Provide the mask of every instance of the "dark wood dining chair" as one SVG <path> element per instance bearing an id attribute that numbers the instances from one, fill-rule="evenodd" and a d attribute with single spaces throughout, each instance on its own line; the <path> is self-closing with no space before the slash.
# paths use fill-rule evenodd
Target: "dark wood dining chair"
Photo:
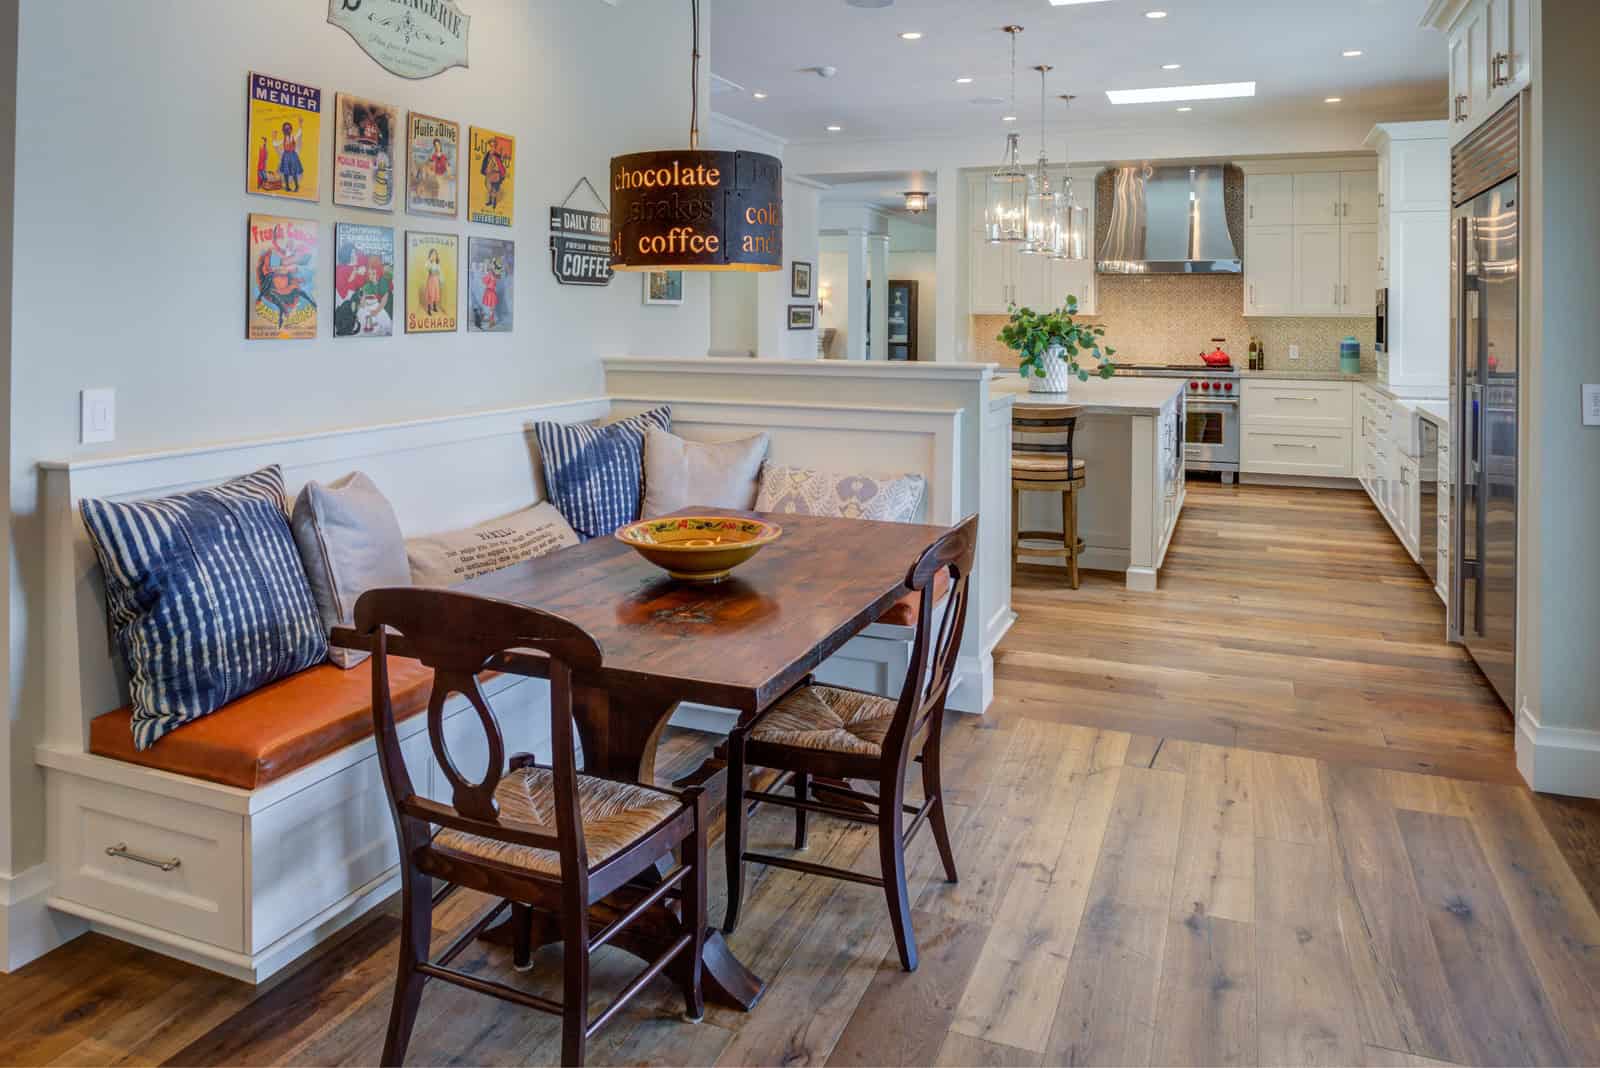
<path id="1" fill-rule="evenodd" d="M 1011 472 L 1012 496 L 1012 550 L 1015 563 L 1025 558 L 1061 559 L 1066 565 L 1070 588 L 1080 588 L 1079 558 L 1085 547 L 1078 533 L 1078 494 L 1086 484 L 1087 464 L 1074 453 L 1076 422 L 1082 406 L 1016 405 L 1012 417 L 1013 438 Z M 1062 511 L 1062 532 L 1020 530 L 1021 499 L 1024 492 L 1060 494 Z M 1048 542 L 1047 547 L 1023 546 L 1023 541 Z"/>
<path id="2" fill-rule="evenodd" d="M 774 704 L 760 717 L 730 732 L 727 748 L 730 799 L 727 809 L 728 904 L 722 930 L 731 934 L 737 925 L 743 891 L 743 863 L 748 861 L 883 887 L 903 968 L 914 972 L 918 962 L 906 881 L 905 848 L 926 822 L 932 829 L 948 882 L 957 881 L 941 785 L 940 742 L 946 699 L 952 682 L 967 611 L 969 582 L 976 546 L 976 515 L 967 518 L 927 549 L 908 572 L 904 585 L 921 595 L 909 669 L 898 699 L 807 681 Z M 746 827 L 750 814 L 763 802 L 795 809 L 795 846 L 805 847 L 807 814 L 814 812 L 877 826 L 881 875 L 875 876 L 747 850 Z M 914 754 L 922 767 L 923 800 L 919 806 L 905 803 L 905 774 Z M 754 765 L 783 772 L 768 790 L 749 789 L 748 768 Z M 941 571 L 948 571 L 951 579 L 942 618 L 935 614 L 934 578 Z M 849 779 L 876 784 L 875 794 L 849 787 Z M 793 798 L 777 792 L 787 784 L 792 788 Z"/>
<path id="3" fill-rule="evenodd" d="M 368 591 L 356 602 L 355 629 L 372 641 L 373 714 L 380 766 L 400 842 L 402 921 L 398 973 L 382 1063 L 402 1064 L 426 981 L 439 980 L 563 1017 L 563 1063 L 582 1064 L 587 1039 L 652 978 L 670 966 L 684 991 L 689 1018 L 703 1017 L 701 957 L 706 926 L 706 782 L 692 780 L 681 793 L 582 775 L 575 770 L 572 711 L 572 673 L 598 670 L 603 652 L 591 636 L 564 618 L 523 606 L 444 590 L 397 588 Z M 534 907 L 557 920 L 564 949 L 564 1000 L 560 1002 L 448 967 L 451 961 L 510 906 L 516 965 L 524 970 L 530 964 Z M 513 657 L 547 657 L 554 761 L 547 768 L 525 753 L 506 758 L 504 738 L 477 678 Z M 450 805 L 417 795 L 404 761 L 389 690 L 386 655 L 413 657 L 435 671 L 425 725 L 434 755 L 451 789 Z M 657 918 L 682 932 L 592 1021 L 589 1016 L 590 955 L 603 944 L 628 937 L 624 929 L 652 911 L 667 910 L 674 899 L 679 913 Z M 432 907 L 429 877 L 503 899 L 435 960 L 429 960 Z M 466 697 L 487 741 L 487 769 L 479 783 L 464 777 L 451 757 L 444 733 L 444 705 L 453 693 Z M 615 920 L 591 935 L 590 908 L 627 887 L 628 896 Z M 626 885 L 647 872 L 653 884 L 645 891 Z M 656 877 L 660 860 L 674 863 L 664 876 Z"/>

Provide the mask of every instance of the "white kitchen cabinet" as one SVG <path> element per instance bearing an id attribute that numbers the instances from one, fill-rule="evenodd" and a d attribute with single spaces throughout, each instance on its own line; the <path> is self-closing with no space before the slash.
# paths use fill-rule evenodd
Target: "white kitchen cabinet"
<path id="1" fill-rule="evenodd" d="M 1339 315 L 1342 309 L 1341 233 L 1337 225 L 1297 226 L 1293 234 L 1294 255 L 1293 260 L 1293 309 L 1303 315 Z"/>
<path id="2" fill-rule="evenodd" d="M 1378 197 L 1382 213 L 1428 211 L 1450 211 L 1449 152 L 1441 143 L 1446 137 L 1445 125 L 1436 121 L 1429 122 L 1384 124 L 1376 129 L 1388 131 L 1380 147 L 1370 137 L 1366 144 L 1380 148 L 1380 163 Z"/>
<path id="3" fill-rule="evenodd" d="M 1339 221 L 1342 226 L 1357 225 L 1376 225 L 1378 218 L 1378 200 L 1379 176 L 1375 171 L 1349 172 L 1341 174 L 1341 200 Z"/>
<path id="4" fill-rule="evenodd" d="M 1078 311 L 1083 314 L 1097 313 L 1097 281 L 1094 258 L 1077 261 L 1052 260 L 1046 256 L 1019 254 L 1016 245 L 990 245 L 980 229 L 986 208 L 986 190 L 982 179 L 971 179 L 968 186 L 970 225 L 967 229 L 968 309 L 971 315 L 1006 315 L 1013 303 L 1039 310 L 1061 306 L 1068 294 L 1078 297 Z M 1074 174 L 1084 195 L 1078 201 L 1086 206 L 1088 227 L 1092 233 L 1094 225 L 1093 191 L 1095 171 L 1085 169 Z"/>
<path id="5" fill-rule="evenodd" d="M 1344 315 L 1366 316 L 1375 314 L 1378 265 L 1379 232 L 1377 225 L 1341 226 L 1341 309 Z"/>
<path id="6" fill-rule="evenodd" d="M 1485 48 L 1487 67 L 1487 103 L 1485 117 L 1495 112 L 1529 84 L 1530 66 L 1530 0 L 1485 0 Z"/>
<path id="7" fill-rule="evenodd" d="M 1464 3 L 1435 0 L 1426 16 L 1431 26 L 1447 33 L 1449 61 L 1449 139 L 1453 143 L 1466 136 L 1517 96 L 1532 81 L 1531 54 L 1531 0 L 1468 0 Z"/>
<path id="8" fill-rule="evenodd" d="M 1287 226 L 1295 223 L 1295 180 L 1293 174 L 1251 174 L 1246 176 L 1246 226 Z"/>
<path id="9" fill-rule="evenodd" d="M 1294 275 L 1295 244 L 1294 239 L 1295 229 L 1291 226 L 1247 227 L 1245 263 L 1245 314 L 1265 316 L 1290 314 L 1295 308 Z"/>
<path id="10" fill-rule="evenodd" d="M 1294 188 L 1294 216 L 1293 221 L 1296 226 L 1315 226 L 1338 225 L 1343 197 L 1342 180 L 1343 176 L 1337 172 L 1298 173 L 1293 176 Z"/>
<path id="11" fill-rule="evenodd" d="M 1376 257 L 1370 288 L 1385 287 L 1388 295 L 1387 345 L 1378 362 L 1382 382 L 1395 388 L 1439 390 L 1446 384 L 1449 350 L 1449 141 L 1451 123 L 1436 121 L 1378 124 L 1364 141 L 1379 154 L 1379 218 L 1373 250 L 1368 253 L 1364 237 L 1353 237 L 1346 247 L 1352 306 L 1361 294 L 1360 257 Z"/>
<path id="12" fill-rule="evenodd" d="M 1015 278 L 1013 299 L 1018 305 L 1040 311 L 1058 306 L 1060 298 L 1053 292 L 1051 262 L 1048 257 L 1035 254 L 1025 254 L 1015 253 Z"/>
<path id="13" fill-rule="evenodd" d="M 1354 467 L 1353 388 L 1349 382 L 1257 379 L 1247 377 L 1241 384 L 1240 423 L 1242 474 L 1249 474 L 1347 478 L 1358 473 Z"/>
<path id="14" fill-rule="evenodd" d="M 989 244 L 980 233 L 974 232 L 971 238 L 971 249 L 969 258 L 970 310 L 971 314 L 1007 314 L 1011 289 L 1004 246 Z"/>
<path id="15" fill-rule="evenodd" d="M 1093 258 L 1084 260 L 1052 260 L 1050 268 L 1052 289 L 1057 306 L 1069 295 L 1078 298 L 1078 311 L 1083 314 L 1095 314 L 1097 310 L 1097 278 Z"/>

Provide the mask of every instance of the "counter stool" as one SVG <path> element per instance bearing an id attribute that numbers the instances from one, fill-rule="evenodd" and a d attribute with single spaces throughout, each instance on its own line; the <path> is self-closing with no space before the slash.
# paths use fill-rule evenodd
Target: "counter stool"
<path id="1" fill-rule="evenodd" d="M 1077 493 L 1086 483 L 1086 462 L 1073 456 L 1076 417 L 1082 406 L 1019 405 L 1013 408 L 1011 480 L 1012 492 L 1012 537 L 1014 562 L 1021 562 L 1023 558 L 1065 559 L 1071 588 L 1079 589 L 1079 557 L 1085 547 L 1077 532 Z M 1062 495 L 1063 532 L 1019 530 L 1022 492 L 1048 492 Z M 1022 546 L 1023 540 L 1059 543 L 1040 548 Z"/>

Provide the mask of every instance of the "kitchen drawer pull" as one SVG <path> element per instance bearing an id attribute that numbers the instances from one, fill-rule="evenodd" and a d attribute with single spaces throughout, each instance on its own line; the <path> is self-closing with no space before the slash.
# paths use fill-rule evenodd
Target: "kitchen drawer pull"
<path id="1" fill-rule="evenodd" d="M 176 857 L 166 860 L 147 857 L 130 851 L 124 842 L 113 846 L 105 848 L 106 855 L 158 868 L 164 872 L 170 872 L 180 867 L 182 862 L 180 857 Z"/>
<path id="2" fill-rule="evenodd" d="M 1291 448 L 1316 450 L 1318 446 L 1310 444 L 1293 442 L 1272 442 L 1274 448 Z"/>
<path id="3" fill-rule="evenodd" d="M 1295 401 L 1311 403 L 1317 403 L 1319 398 L 1315 396 L 1295 395 L 1279 395 L 1277 399 L 1281 401 Z"/>

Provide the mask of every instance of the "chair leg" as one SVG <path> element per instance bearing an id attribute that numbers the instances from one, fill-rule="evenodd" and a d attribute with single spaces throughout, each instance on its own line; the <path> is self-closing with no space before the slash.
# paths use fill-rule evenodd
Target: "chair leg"
<path id="1" fill-rule="evenodd" d="M 1020 527 L 1020 512 L 1021 490 L 1013 486 L 1012 491 L 1011 524 L 1011 546 L 1012 550 L 1011 557 L 1014 566 L 1019 560 L 1018 551 L 1020 547 L 1019 531 Z"/>
<path id="2" fill-rule="evenodd" d="M 426 977 L 416 969 L 426 961 L 430 952 L 432 896 L 421 874 L 411 870 L 402 870 L 402 924 L 396 985 L 381 1063 L 385 1066 L 397 1066 L 403 1064 L 415 1022 Z"/>
<path id="3" fill-rule="evenodd" d="M 692 838 L 684 842 L 682 848 L 683 859 L 693 864 L 693 869 L 684 880 L 681 919 L 693 934 L 693 942 L 683 951 L 688 957 L 682 970 L 687 1019 L 699 1023 L 704 1019 L 703 972 L 704 941 L 708 923 L 707 908 L 707 870 L 708 854 L 706 840 L 707 831 L 706 804 L 703 796 L 697 799 L 695 827 Z"/>
<path id="4" fill-rule="evenodd" d="M 563 928 L 563 961 L 564 983 L 562 1010 L 562 1065 L 567 1066 L 582 1066 L 585 1062 L 588 1021 L 588 1007 L 590 988 L 589 932 L 587 910 L 580 905 L 574 909 L 570 901 L 564 903 Z"/>
<path id="5" fill-rule="evenodd" d="M 798 850 L 806 848 L 808 839 L 807 826 L 807 812 L 803 809 L 795 809 L 795 829 L 794 848 Z M 793 775 L 793 792 L 796 799 L 802 802 L 807 801 L 810 776 L 807 772 L 796 771 Z"/>
<path id="6" fill-rule="evenodd" d="M 511 917 L 513 940 L 513 963 L 516 971 L 527 971 L 532 969 L 532 935 L 533 923 L 531 906 L 514 902 L 511 907 Z"/>
<path id="7" fill-rule="evenodd" d="M 728 736 L 727 747 L 728 774 L 724 841 L 727 871 L 727 903 L 722 929 L 726 934 L 732 934 L 737 926 L 743 891 L 743 856 L 746 850 L 746 800 L 745 731 L 736 727 Z"/>
<path id="8" fill-rule="evenodd" d="M 902 812 L 903 788 L 884 783 L 879 787 L 881 799 L 878 832 L 881 873 L 892 925 L 903 969 L 908 972 L 914 972 L 919 964 L 914 932 L 910 920 L 910 906 L 906 878 Z"/>
<path id="9" fill-rule="evenodd" d="M 924 797 L 934 801 L 928 817 L 945 872 L 947 882 L 958 883 L 958 876 L 947 827 L 945 803 L 942 792 L 940 756 L 940 724 L 936 721 L 930 729 L 929 738 L 923 749 L 922 777 Z"/>
<path id="10" fill-rule="evenodd" d="M 1066 551 L 1070 586 L 1076 591 L 1080 586 L 1078 555 L 1076 492 L 1070 489 L 1063 494 L 1063 540 Z"/>

